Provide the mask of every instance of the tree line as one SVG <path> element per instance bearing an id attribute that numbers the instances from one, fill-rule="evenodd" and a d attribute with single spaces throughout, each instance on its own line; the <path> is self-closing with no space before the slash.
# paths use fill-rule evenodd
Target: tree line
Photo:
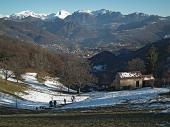
<path id="1" fill-rule="evenodd" d="M 156 76 L 157 75 L 156 72 L 158 68 L 158 58 L 159 54 L 157 49 L 155 48 L 157 47 L 152 46 L 152 48 L 151 46 L 147 52 L 146 51 L 145 57 L 146 58 L 142 59 L 138 57 L 132 59 L 128 61 L 127 68 L 128 71 L 139 71 L 143 73 L 144 74 L 152 74 Z"/>
<path id="2" fill-rule="evenodd" d="M 149 47 L 148 47 L 146 51 L 144 50 L 146 52 L 143 52 L 143 57 L 138 56 L 128 61 L 126 70 L 129 71 L 136 71 L 136 70 L 140 71 L 144 74 L 153 74 L 156 79 L 156 85 L 160 86 L 165 85 L 169 85 L 170 83 L 170 41 L 168 38 L 167 40 L 163 40 L 160 42 L 156 44 L 154 44 Z"/>

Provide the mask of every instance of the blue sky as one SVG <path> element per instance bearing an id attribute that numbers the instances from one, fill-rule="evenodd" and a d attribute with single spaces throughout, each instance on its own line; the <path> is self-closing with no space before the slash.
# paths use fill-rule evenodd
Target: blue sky
<path id="1" fill-rule="evenodd" d="M 119 11 L 123 13 L 123 14 L 127 14 L 135 12 L 143 12 L 149 14 L 154 14 L 164 16 L 170 16 L 170 0 L 0 0 L 0 14 L 3 15 L 7 15 L 25 10 L 31 10 L 38 13 L 49 13 L 56 12 L 62 9 L 72 12 L 78 10 L 85 10 L 89 9 L 92 10 L 103 9 L 107 9 L 115 11 Z"/>

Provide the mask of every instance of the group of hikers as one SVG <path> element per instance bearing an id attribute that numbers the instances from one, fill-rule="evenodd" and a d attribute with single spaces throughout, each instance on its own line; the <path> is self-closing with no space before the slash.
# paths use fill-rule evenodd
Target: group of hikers
<path id="1" fill-rule="evenodd" d="M 52 99 L 49 103 L 49 107 L 56 107 L 57 105 L 57 101 L 55 100 L 52 101 Z M 75 96 L 72 96 L 71 99 L 72 103 L 75 102 Z M 63 99 L 64 103 L 65 106 L 67 103 L 67 101 L 64 97 L 64 101 Z"/>
<path id="2" fill-rule="evenodd" d="M 57 101 L 56 100 L 53 100 L 49 101 L 49 107 L 52 108 L 56 108 L 57 106 Z M 36 107 L 36 110 L 43 110 L 47 108 L 44 106 L 39 106 L 41 107 Z M 72 103 L 75 102 L 75 98 L 74 94 L 71 98 L 71 101 Z M 67 101 L 65 97 L 63 101 L 64 102 L 63 105 L 66 105 L 67 103 Z"/>

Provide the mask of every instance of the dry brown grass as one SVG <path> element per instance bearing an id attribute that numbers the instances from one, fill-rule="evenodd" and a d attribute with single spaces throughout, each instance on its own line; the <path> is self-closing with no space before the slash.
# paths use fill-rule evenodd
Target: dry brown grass
<path id="1" fill-rule="evenodd" d="M 168 114 L 160 114 L 140 113 L 128 113 L 128 112 L 125 114 L 102 114 L 98 113 L 92 114 L 88 113 L 72 114 L 67 113 L 61 114 L 34 114 L 7 116 L 0 117 L 0 127 L 158 127 L 162 124 L 164 124 L 164 127 L 169 127 L 170 125 L 170 115 Z"/>
<path id="2" fill-rule="evenodd" d="M 26 93 L 24 91 L 28 90 L 29 89 L 27 85 L 23 84 L 17 83 L 12 82 L 1 79 L 0 80 L 0 91 L 2 91 L 10 94 L 14 94 L 15 95 L 17 93 Z"/>

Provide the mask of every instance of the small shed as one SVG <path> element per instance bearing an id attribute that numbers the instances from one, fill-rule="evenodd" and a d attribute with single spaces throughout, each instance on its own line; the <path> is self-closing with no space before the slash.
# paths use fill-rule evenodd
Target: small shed
<path id="1" fill-rule="evenodd" d="M 143 87 L 147 87 L 155 85 L 154 84 L 155 79 L 153 75 L 151 74 L 149 75 L 143 75 L 143 85 L 142 83 Z"/>
<path id="2" fill-rule="evenodd" d="M 131 72 L 118 72 L 114 81 L 114 83 L 113 83 L 116 90 L 129 89 L 141 88 L 147 86 L 152 86 L 154 82 L 154 78 L 153 75 L 141 75 L 143 74 L 139 71 L 135 71 Z"/>

